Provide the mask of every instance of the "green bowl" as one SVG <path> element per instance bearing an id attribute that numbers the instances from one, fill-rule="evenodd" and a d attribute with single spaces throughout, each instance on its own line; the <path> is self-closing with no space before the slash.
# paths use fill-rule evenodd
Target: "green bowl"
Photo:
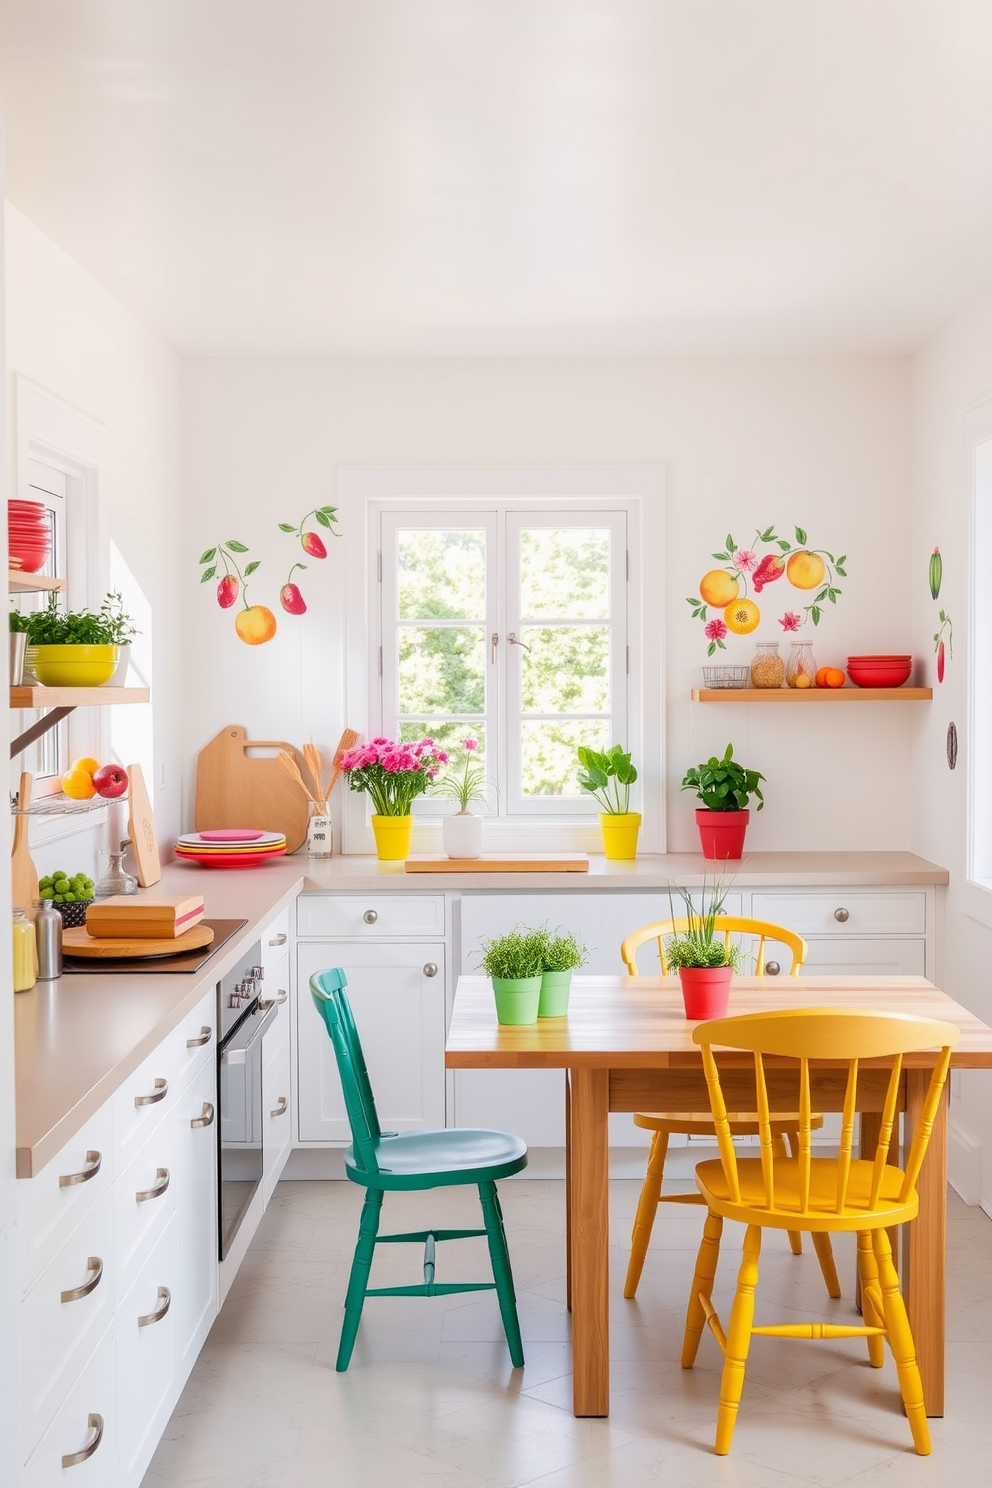
<path id="1" fill-rule="evenodd" d="M 95 687 L 106 683 L 114 673 L 118 659 L 118 647 L 114 645 L 39 645 L 30 649 L 31 653 L 30 664 L 40 685 L 57 687 Z"/>

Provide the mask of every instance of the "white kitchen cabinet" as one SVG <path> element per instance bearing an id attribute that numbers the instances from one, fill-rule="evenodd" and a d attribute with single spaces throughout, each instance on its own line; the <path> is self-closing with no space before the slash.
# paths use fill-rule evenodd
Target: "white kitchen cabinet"
<path id="1" fill-rule="evenodd" d="M 178 1097 L 176 1108 L 177 1145 L 176 1160 L 178 1179 L 176 1199 L 177 1294 L 175 1303 L 179 1388 L 184 1384 L 213 1322 L 219 1308 L 218 1283 L 217 1108 L 216 1041 L 212 1038 L 194 1074 Z"/>
<path id="2" fill-rule="evenodd" d="M 291 1060 L 288 1049 L 282 1061 L 269 1058 L 268 1039 L 266 1035 L 266 1044 L 263 1048 L 263 1196 L 266 1207 L 292 1150 Z"/>
<path id="3" fill-rule="evenodd" d="M 49 1488 L 62 1484 L 72 1488 L 118 1488 L 117 1396 L 115 1330 L 111 1323 L 67 1392 L 52 1423 L 31 1455 L 22 1473 L 21 1488 Z"/>
<path id="4" fill-rule="evenodd" d="M 442 896 L 302 896 L 297 927 L 297 997 L 296 1002 L 298 1115 L 297 1138 L 300 1145 L 350 1142 L 350 1133 L 331 1044 L 310 996 L 309 977 L 317 971 L 334 966 L 342 966 L 348 979 L 348 992 L 363 1046 L 382 1128 L 400 1132 L 445 1126 L 444 1040 L 445 1036 L 445 946 L 443 941 L 444 903 Z M 342 932 L 331 936 L 329 926 Z"/>
<path id="5" fill-rule="evenodd" d="M 122 1488 L 137 1488 L 148 1465 L 178 1397 L 178 1342 L 176 1217 L 175 1211 L 145 1256 L 139 1272 L 117 1309 L 117 1381 L 119 1480 Z"/>

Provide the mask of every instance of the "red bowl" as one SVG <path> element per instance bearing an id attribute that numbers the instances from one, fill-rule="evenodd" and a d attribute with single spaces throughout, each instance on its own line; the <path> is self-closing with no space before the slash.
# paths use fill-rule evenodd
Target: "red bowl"
<path id="1" fill-rule="evenodd" d="M 912 661 L 889 664 L 865 665 L 850 661 L 847 670 L 849 678 L 856 686 L 870 688 L 895 688 L 901 686 L 909 677 L 912 670 Z"/>
<path id="2" fill-rule="evenodd" d="M 896 664 L 902 662 L 912 661 L 912 655 L 908 653 L 894 654 L 856 655 L 847 657 L 848 663 L 863 664 Z"/>

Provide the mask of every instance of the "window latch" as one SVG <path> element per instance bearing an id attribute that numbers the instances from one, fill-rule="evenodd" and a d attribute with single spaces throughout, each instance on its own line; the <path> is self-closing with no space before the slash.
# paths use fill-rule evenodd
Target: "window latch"
<path id="1" fill-rule="evenodd" d="M 511 632 L 508 636 L 508 640 L 509 644 L 519 646 L 530 654 L 531 647 L 525 643 L 517 639 L 515 633 Z"/>
<path id="2" fill-rule="evenodd" d="M 498 633 L 493 632 L 491 636 L 491 664 L 495 666 L 496 656 L 499 638 Z"/>

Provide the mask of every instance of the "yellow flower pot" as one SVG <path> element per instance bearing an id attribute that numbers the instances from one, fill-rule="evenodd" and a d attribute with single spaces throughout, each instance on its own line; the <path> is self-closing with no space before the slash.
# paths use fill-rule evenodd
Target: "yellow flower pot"
<path id="1" fill-rule="evenodd" d="M 32 652 L 32 663 L 38 683 L 45 686 L 99 686 L 109 681 L 115 671 L 118 660 L 118 647 L 114 645 L 52 644 L 29 648 Z"/>
<path id="2" fill-rule="evenodd" d="M 412 815 L 400 816 L 385 816 L 373 813 L 371 819 L 378 859 L 385 861 L 404 860 L 410 853 L 413 819 Z"/>
<path id="3" fill-rule="evenodd" d="M 609 860 L 628 860 L 636 857 L 638 833 L 641 822 L 641 813 L 601 813 L 599 818 L 602 831 L 605 857 Z"/>

